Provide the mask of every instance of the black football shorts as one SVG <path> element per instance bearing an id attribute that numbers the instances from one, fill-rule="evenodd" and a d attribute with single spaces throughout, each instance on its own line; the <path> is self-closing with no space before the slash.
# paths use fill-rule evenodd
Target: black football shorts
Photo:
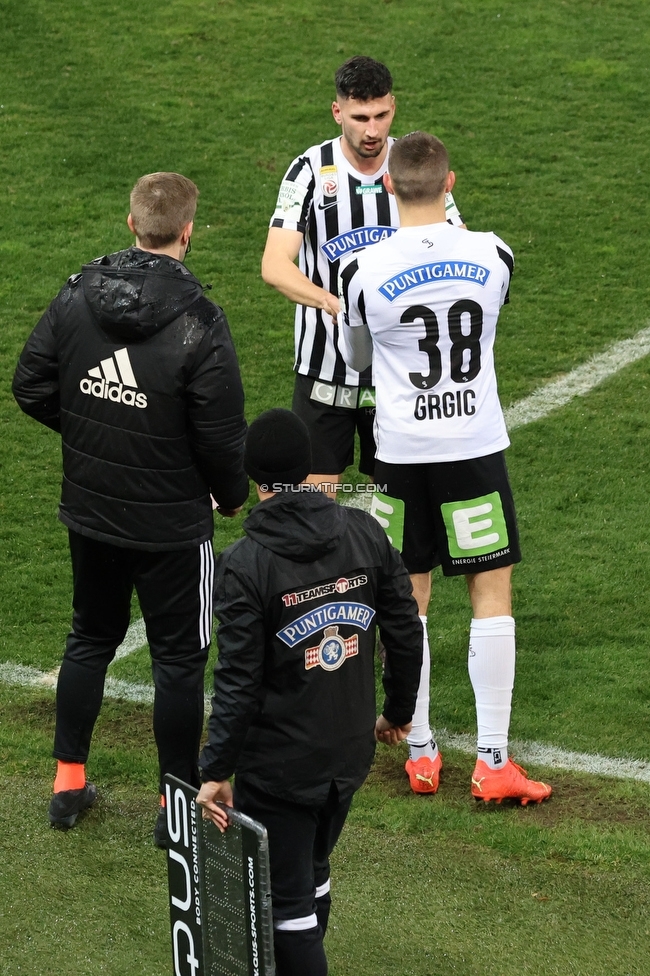
<path id="1" fill-rule="evenodd" d="M 372 393 L 356 387 L 343 387 L 321 382 L 303 374 L 296 373 L 292 410 L 304 421 L 310 432 L 312 456 L 312 473 L 340 475 L 354 460 L 354 445 L 355 431 L 359 433 L 360 449 L 359 471 L 373 477 L 376 450 L 373 432 L 375 406 L 358 406 L 365 393 L 374 398 Z M 355 405 L 337 406 L 336 400 L 343 402 L 346 398 Z M 320 392 L 322 399 L 315 398 Z"/>
<path id="2" fill-rule="evenodd" d="M 385 528 L 394 546 L 400 550 L 407 569 L 412 574 L 425 573 L 441 564 L 445 576 L 473 574 L 511 565 L 521 560 L 515 509 L 503 452 L 483 457 L 455 462 L 413 464 L 392 464 L 377 460 L 375 464 L 375 482 L 379 491 L 373 498 L 371 512 Z"/>

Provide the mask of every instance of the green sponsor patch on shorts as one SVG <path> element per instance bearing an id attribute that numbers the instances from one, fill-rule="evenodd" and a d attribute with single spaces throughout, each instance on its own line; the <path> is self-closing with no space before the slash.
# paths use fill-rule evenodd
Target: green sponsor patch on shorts
<path id="1" fill-rule="evenodd" d="M 509 546 L 508 534 L 499 492 L 494 492 L 487 495 L 468 500 L 441 504 L 441 511 L 447 533 L 450 558 L 459 558 L 489 554 Z"/>
<path id="2" fill-rule="evenodd" d="M 375 387 L 362 387 L 359 389 L 358 404 L 358 408 L 367 407 L 376 407 Z"/>
<path id="3" fill-rule="evenodd" d="M 370 513 L 385 530 L 389 540 L 396 549 L 401 552 L 403 545 L 404 523 L 404 515 L 405 505 L 403 501 L 376 491 L 372 497 Z"/>

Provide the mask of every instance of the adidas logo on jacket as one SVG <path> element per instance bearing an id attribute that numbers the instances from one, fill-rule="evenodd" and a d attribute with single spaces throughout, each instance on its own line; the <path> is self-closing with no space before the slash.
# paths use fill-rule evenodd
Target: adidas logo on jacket
<path id="1" fill-rule="evenodd" d="M 82 393 L 143 409 L 147 407 L 147 398 L 145 394 L 135 392 L 138 387 L 132 368 L 126 347 L 115 351 L 112 357 L 102 360 L 99 366 L 88 370 L 88 376 L 80 381 L 80 389 Z"/>

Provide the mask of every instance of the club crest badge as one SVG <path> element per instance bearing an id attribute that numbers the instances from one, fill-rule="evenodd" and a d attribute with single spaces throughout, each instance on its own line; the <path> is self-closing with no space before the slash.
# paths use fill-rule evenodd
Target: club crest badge
<path id="1" fill-rule="evenodd" d="M 332 197 L 337 195 L 339 188 L 337 167 L 334 164 L 329 166 L 321 166 L 320 171 L 321 187 L 324 196 Z"/>
<path id="2" fill-rule="evenodd" d="M 340 637 L 338 626 L 329 626 L 324 629 L 324 637 L 318 646 L 306 649 L 305 654 L 305 666 L 307 670 L 320 665 L 325 671 L 332 671 L 338 669 L 347 658 L 358 654 L 358 638 L 356 634 L 348 638 Z"/>

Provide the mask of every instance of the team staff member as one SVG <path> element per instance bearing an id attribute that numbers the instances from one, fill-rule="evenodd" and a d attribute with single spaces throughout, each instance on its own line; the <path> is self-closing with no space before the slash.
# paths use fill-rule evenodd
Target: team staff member
<path id="1" fill-rule="evenodd" d="M 416 132 L 396 141 L 390 151 L 386 188 L 396 196 L 401 226 L 394 236 L 353 260 L 341 274 L 342 302 L 346 309 L 342 335 L 346 359 L 361 370 L 374 358 L 377 394 L 376 436 L 377 444 L 376 480 L 388 486 L 377 511 L 396 545 L 403 530 L 402 555 L 411 576 L 425 635 L 424 663 L 406 770 L 421 792 L 436 792 L 442 762 L 429 728 L 429 660 L 426 619 L 431 589 L 431 570 L 441 563 L 445 575 L 465 575 L 473 611 L 469 648 L 469 672 L 475 695 L 478 726 L 478 755 L 471 788 L 474 796 L 483 800 L 517 798 L 524 804 L 549 797 L 551 787 L 531 780 L 508 757 L 508 736 L 515 665 L 515 626 L 511 608 L 511 572 L 520 557 L 515 511 L 503 453 L 509 442 L 497 391 L 493 349 L 499 309 L 507 301 L 514 256 L 508 246 L 492 233 L 462 232 L 445 221 L 445 195 L 455 184 L 443 143 L 426 133 Z"/>
<path id="2" fill-rule="evenodd" d="M 354 794 L 367 776 L 374 753 L 374 737 L 391 745 L 406 737 L 415 701 L 421 665 L 421 630 L 409 578 L 399 557 L 376 522 L 364 512 L 341 507 L 318 490 L 299 491 L 310 469 L 310 439 L 304 423 L 288 410 L 274 409 L 260 416 L 250 427 L 246 443 L 245 467 L 258 486 L 260 502 L 244 524 L 245 537 L 223 552 L 216 565 L 215 612 L 220 622 L 217 635 L 219 654 L 206 746 L 199 759 L 204 782 L 197 800 L 221 830 L 228 822 L 216 800 L 233 806 L 229 777 L 235 773 L 234 806 L 266 826 L 269 837 L 275 952 L 278 976 L 325 976 L 328 968 L 322 944 L 330 909 L 329 856 L 343 827 Z M 374 636 L 377 623 L 387 650 L 383 714 L 375 721 Z"/>
<path id="3" fill-rule="evenodd" d="M 203 296 L 202 286 L 182 263 L 189 248 L 198 195 L 196 184 L 177 173 L 157 173 L 141 177 L 131 193 L 128 227 L 135 235 L 135 247 L 99 258 L 71 277 L 46 311 L 25 346 L 14 379 L 14 393 L 22 410 L 62 435 L 63 483 L 59 517 L 69 530 L 74 586 L 72 626 L 58 680 L 54 750 L 58 765 L 49 815 L 51 825 L 66 828 L 96 799 L 96 786 L 86 782 L 85 767 L 94 725 L 101 706 L 106 670 L 128 628 L 132 588 L 137 590 L 152 658 L 155 692 L 153 724 L 162 777 L 167 772 L 198 786 L 198 750 L 203 718 L 203 676 L 211 635 L 212 547 L 213 521 L 210 492 L 224 515 L 234 515 L 248 495 L 248 482 L 242 466 L 245 426 L 239 368 L 224 312 Z M 156 839 L 165 823 L 159 814 Z"/>
<path id="4" fill-rule="evenodd" d="M 360 373 L 346 365 L 339 348 L 337 278 L 340 261 L 352 252 L 390 236 L 400 223 L 396 204 L 383 185 L 390 139 L 389 131 L 395 112 L 391 73 L 386 66 L 368 57 L 356 56 L 345 62 L 335 74 L 336 98 L 332 106 L 333 117 L 341 129 L 341 136 L 311 147 L 292 162 L 281 184 L 275 212 L 272 217 L 262 264 L 262 278 L 297 304 L 295 315 L 295 384 L 293 409 L 309 427 L 312 443 L 312 483 L 335 483 L 353 459 L 355 428 L 360 437 L 360 470 L 372 477 L 375 451 L 373 436 L 374 396 L 370 366 Z M 462 222 L 451 196 L 447 200 L 449 218 Z"/>

